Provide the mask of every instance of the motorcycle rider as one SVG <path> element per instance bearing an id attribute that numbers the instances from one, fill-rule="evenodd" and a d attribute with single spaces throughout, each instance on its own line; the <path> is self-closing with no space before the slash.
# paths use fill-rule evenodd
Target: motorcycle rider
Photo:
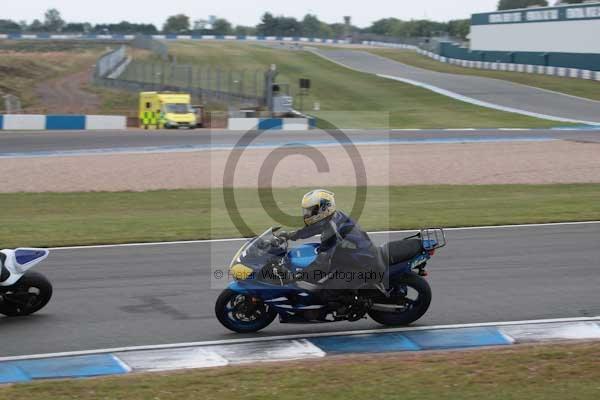
<path id="1" fill-rule="evenodd" d="M 350 276 L 370 277 L 369 282 L 376 285 L 381 283 L 383 269 L 379 252 L 368 236 L 354 220 L 342 211 L 337 210 L 334 193 L 323 189 L 316 189 L 303 196 L 302 203 L 302 210 L 305 227 L 293 232 L 280 232 L 276 235 L 282 239 L 295 241 L 321 235 L 321 242 L 316 260 L 301 274 L 301 278 L 296 283 L 301 287 L 308 290 L 329 289 L 339 289 L 354 290 L 367 283 L 365 279 L 345 279 Z"/>

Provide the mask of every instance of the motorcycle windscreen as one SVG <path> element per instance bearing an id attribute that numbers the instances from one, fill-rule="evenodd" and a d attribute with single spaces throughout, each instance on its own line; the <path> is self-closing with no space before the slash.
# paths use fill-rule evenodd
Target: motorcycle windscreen
<path id="1" fill-rule="evenodd" d="M 32 263 L 36 261 L 40 261 L 47 257 L 48 253 L 48 250 L 42 249 L 20 249 L 15 249 L 15 259 L 18 266 L 22 267 Z"/>

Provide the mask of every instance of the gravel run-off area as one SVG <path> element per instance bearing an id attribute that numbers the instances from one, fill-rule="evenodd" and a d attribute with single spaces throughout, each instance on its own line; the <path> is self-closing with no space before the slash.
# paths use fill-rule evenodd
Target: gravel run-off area
<path id="1" fill-rule="evenodd" d="M 243 151 L 234 174 L 234 187 L 270 186 L 271 174 L 273 187 L 316 186 L 356 186 L 355 166 L 361 171 L 359 159 L 363 161 L 367 185 L 470 184 L 511 184 L 600 183 L 600 144 L 563 141 L 536 142 L 445 144 L 421 144 L 381 146 L 377 145 L 357 147 L 359 157 L 350 158 L 345 147 L 328 147 L 317 150 L 328 163 L 328 172 L 319 172 L 314 162 L 305 154 L 297 154 L 298 150 L 291 149 L 281 150 L 255 149 Z M 231 171 L 227 163 L 233 152 L 228 150 L 168 153 L 94 155 L 80 156 L 0 159 L 0 192 L 46 192 L 150 190 L 223 187 L 225 170 Z M 263 175 L 258 186 L 261 169 Z"/>

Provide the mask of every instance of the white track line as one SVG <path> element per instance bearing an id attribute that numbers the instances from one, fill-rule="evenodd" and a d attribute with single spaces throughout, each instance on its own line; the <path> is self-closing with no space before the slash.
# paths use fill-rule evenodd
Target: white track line
<path id="1" fill-rule="evenodd" d="M 159 242 L 137 243 L 115 244 L 99 245 L 77 246 L 59 247 L 49 248 L 49 250 L 74 250 L 93 249 L 131 247 L 158 246 L 163 245 L 178 245 L 226 242 L 245 241 L 249 238 L 226 238 L 224 239 L 213 239 L 199 240 L 181 241 Z M 551 227 L 556 226 L 587 225 L 600 224 L 600 221 L 584 221 L 582 222 L 569 222 L 551 223 L 529 224 L 506 225 L 484 226 L 464 227 L 444 228 L 445 231 L 482 230 L 499 229 L 524 228 Z M 418 229 L 412 229 L 410 230 L 380 231 L 374 232 L 368 232 L 369 235 L 377 235 L 390 234 L 418 232 Z"/>
<path id="2" fill-rule="evenodd" d="M 318 51 L 312 51 L 311 53 L 331 62 L 348 69 L 358 72 L 377 76 L 381 78 L 393 80 L 425 89 L 441 95 L 449 97 L 456 100 L 491 109 L 495 109 L 501 111 L 519 114 L 535 118 L 555 121 L 559 122 L 580 123 L 590 125 L 598 125 L 598 122 L 592 122 L 554 116 L 538 113 L 487 102 L 456 93 L 433 85 L 411 79 L 383 74 L 374 73 L 351 67 L 339 61 L 330 58 Z M 378 56 L 381 58 L 386 58 Z"/>
<path id="3" fill-rule="evenodd" d="M 116 348 L 41 354 L 7 357 L 1 357 L 0 362 L 47 358 L 75 356 L 149 350 L 174 349 L 179 348 L 237 344 L 255 342 L 264 342 L 280 340 L 306 339 L 322 337 L 345 336 L 372 334 L 391 333 L 433 330 L 485 327 L 497 327 L 519 325 L 542 324 L 580 322 L 593 322 L 600 321 L 600 316 L 595 317 L 588 317 L 566 318 L 533 320 L 479 323 L 444 325 L 395 328 L 362 330 L 319 333 L 275 336 L 238 339 L 208 341 L 144 346 L 133 346 Z"/>
<path id="4" fill-rule="evenodd" d="M 383 78 L 397 81 L 419 87 L 453 99 L 478 106 L 505 112 L 514 113 L 535 118 L 570 123 L 580 123 L 590 125 L 597 125 L 599 122 L 594 122 L 567 118 L 561 117 L 538 113 L 501 105 L 473 98 L 432 85 L 411 79 L 388 75 L 380 74 L 374 74 L 377 76 Z"/>

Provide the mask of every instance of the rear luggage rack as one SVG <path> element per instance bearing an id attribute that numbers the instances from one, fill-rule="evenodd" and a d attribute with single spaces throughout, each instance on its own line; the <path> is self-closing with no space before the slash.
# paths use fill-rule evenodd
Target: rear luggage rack
<path id="1" fill-rule="evenodd" d="M 423 248 L 428 251 L 438 249 L 446 246 L 446 239 L 444 230 L 441 228 L 429 228 L 420 230 L 420 237 L 423 244 Z"/>

